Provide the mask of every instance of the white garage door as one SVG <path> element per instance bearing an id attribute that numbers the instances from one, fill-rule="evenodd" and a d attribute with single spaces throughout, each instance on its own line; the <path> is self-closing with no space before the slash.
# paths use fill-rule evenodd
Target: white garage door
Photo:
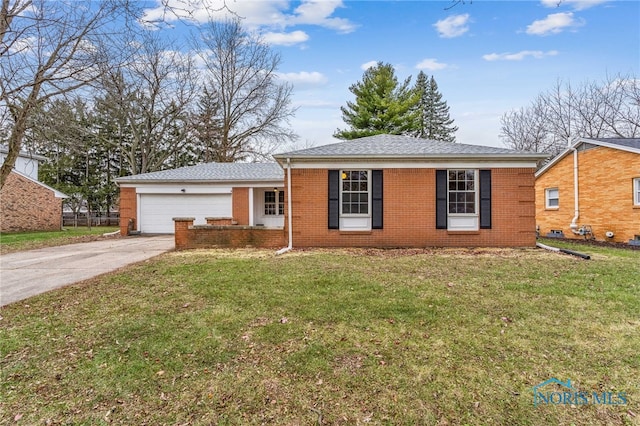
<path id="1" fill-rule="evenodd" d="M 230 194 L 210 194 L 196 195 L 186 194 L 182 195 L 168 194 L 140 194 L 140 209 L 139 230 L 143 233 L 157 233 L 174 234 L 174 217 L 193 217 L 197 220 L 193 224 L 206 224 L 205 217 L 232 217 L 232 200 Z"/>

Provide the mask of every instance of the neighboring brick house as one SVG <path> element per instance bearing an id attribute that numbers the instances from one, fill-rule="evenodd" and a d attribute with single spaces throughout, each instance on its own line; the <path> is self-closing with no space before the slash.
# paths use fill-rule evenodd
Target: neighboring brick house
<path id="1" fill-rule="evenodd" d="M 541 235 L 552 235 L 573 238 L 594 238 L 598 240 L 635 243 L 640 240 L 640 139 L 602 138 L 582 138 L 539 170 L 536 174 L 536 221 Z"/>
<path id="2" fill-rule="evenodd" d="M 38 162 L 46 159 L 43 157 L 21 152 L 16 161 L 14 169 L 10 174 L 0 192 L 0 232 L 60 230 L 62 226 L 62 201 L 66 195 L 38 181 Z M 4 162 L 7 152 L 6 147 L 0 147 L 0 163 Z"/>
<path id="3" fill-rule="evenodd" d="M 482 246 L 514 247 L 535 245 L 534 175 L 537 162 L 547 156 L 499 148 L 434 141 L 402 136 L 379 135 L 281 154 L 274 156 L 285 170 L 285 179 L 291 179 L 291 193 L 286 197 L 287 209 L 291 209 L 291 242 L 293 247 L 316 246 L 350 247 L 355 246 L 388 247 L 454 246 L 459 247 Z"/>

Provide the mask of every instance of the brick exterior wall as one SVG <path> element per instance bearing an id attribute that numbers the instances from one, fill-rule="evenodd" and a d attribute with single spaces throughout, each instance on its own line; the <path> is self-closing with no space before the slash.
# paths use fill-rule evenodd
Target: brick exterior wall
<path id="1" fill-rule="evenodd" d="M 640 207 L 633 206 L 633 178 L 640 178 L 640 155 L 606 147 L 598 147 L 578 152 L 579 173 L 579 207 L 580 215 L 577 225 L 590 225 L 596 239 L 618 242 L 627 242 L 636 235 L 640 235 Z M 570 224 L 574 216 L 573 152 L 572 152 L 536 179 L 536 220 L 540 230 L 540 235 L 545 235 L 552 230 L 562 230 L 567 238 L 585 238 L 571 233 Z M 555 209 L 546 209 L 545 192 L 546 188 L 559 188 L 559 207 Z M 614 232 L 614 237 L 610 239 L 605 236 L 606 231 Z"/>
<path id="2" fill-rule="evenodd" d="M 436 246 L 465 247 L 481 246 L 522 247 L 535 245 L 535 215 L 534 168 L 514 168 L 492 169 L 492 228 L 469 232 L 454 232 L 436 228 L 435 207 L 435 169 L 383 169 L 383 182 L 384 228 L 363 232 L 347 232 L 328 228 L 328 169 L 297 169 L 293 168 L 292 172 L 292 199 L 293 247 L 321 246 L 332 247 L 421 247 Z M 288 219 L 284 226 L 290 226 Z"/>
<path id="3" fill-rule="evenodd" d="M 0 193 L 0 231 L 5 232 L 61 230 L 62 199 L 56 197 L 52 191 L 26 178 L 15 173 L 11 173 Z"/>
<path id="4" fill-rule="evenodd" d="M 136 188 L 124 187 L 120 187 L 120 203 L 119 207 L 120 217 L 120 234 L 124 236 L 128 235 L 128 228 L 130 219 L 134 220 L 133 230 L 137 229 L 137 199 Z"/>
<path id="5" fill-rule="evenodd" d="M 194 218 L 174 218 L 175 228 L 175 250 L 222 247 L 227 248 L 259 247 L 262 248 L 281 248 L 286 245 L 286 235 L 283 229 L 271 229 L 238 225 L 234 226 L 201 225 L 193 226 Z"/>
<path id="6" fill-rule="evenodd" d="M 232 190 L 232 212 L 233 220 L 237 222 L 238 225 L 249 225 L 249 188 L 243 187 L 233 187 Z"/>

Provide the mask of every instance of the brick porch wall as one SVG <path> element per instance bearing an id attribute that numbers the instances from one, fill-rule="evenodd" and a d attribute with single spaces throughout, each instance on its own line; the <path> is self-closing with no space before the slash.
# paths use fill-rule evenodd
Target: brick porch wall
<path id="1" fill-rule="evenodd" d="M 38 184 L 15 173 L 11 173 L 0 193 L 0 231 L 4 232 L 61 230 L 62 199 L 56 197 L 52 191 Z"/>
<path id="2" fill-rule="evenodd" d="M 273 229 L 247 226 L 235 225 L 230 226 L 222 225 L 193 225 L 195 218 L 174 218 L 175 228 L 175 246 L 176 250 L 222 247 L 229 248 L 259 247 L 262 248 L 282 248 L 287 244 L 285 231 L 282 229 Z"/>
<path id="3" fill-rule="evenodd" d="M 471 232 L 453 232 L 435 228 L 435 169 L 383 169 L 384 229 L 361 232 L 347 232 L 328 228 L 328 169 L 292 169 L 293 247 L 417 247 L 440 246 L 462 247 L 485 246 L 512 247 L 530 247 L 535 245 L 535 213 L 534 168 L 505 168 L 492 170 L 492 229 L 483 229 Z"/>

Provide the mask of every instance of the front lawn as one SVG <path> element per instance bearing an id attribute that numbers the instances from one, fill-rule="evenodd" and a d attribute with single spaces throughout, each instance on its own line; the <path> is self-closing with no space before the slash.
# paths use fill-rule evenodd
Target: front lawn
<path id="1" fill-rule="evenodd" d="M 299 250 L 276 258 L 269 250 L 210 250 L 169 253 L 125 270 L 2 308 L 0 349 L 2 370 L 0 412 L 5 420 L 19 424 L 139 424 L 159 425 L 260 424 L 289 425 L 425 424 L 520 425 L 565 424 L 638 424 L 640 413 L 640 251 L 569 246 L 592 255 L 590 261 L 537 249 L 325 250 Z M 533 387 L 550 378 L 571 382 L 575 391 L 613 403 L 534 404 Z M 543 390 L 560 398 L 566 389 L 558 385 L 547 385 Z"/>
<path id="2" fill-rule="evenodd" d="M 4 254 L 12 252 L 56 246 L 81 242 L 93 241 L 100 238 L 105 233 L 117 231 L 119 227 L 101 227 L 93 227 L 90 229 L 85 227 L 75 228 L 65 228 L 64 230 L 52 231 L 21 232 L 0 234 L 0 253 Z"/>

